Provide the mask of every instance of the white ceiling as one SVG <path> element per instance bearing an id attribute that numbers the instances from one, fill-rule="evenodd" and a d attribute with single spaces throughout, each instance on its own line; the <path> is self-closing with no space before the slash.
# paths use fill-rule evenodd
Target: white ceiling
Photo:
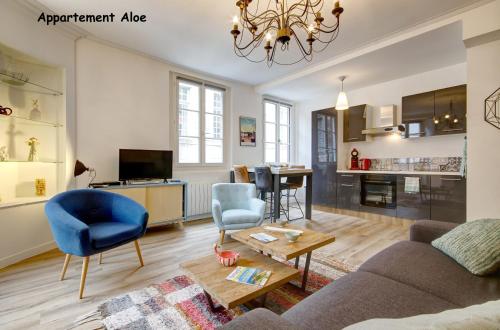
<path id="1" fill-rule="evenodd" d="M 106 14 L 112 12 L 119 16 L 128 11 L 147 15 L 148 19 L 147 23 L 124 23 L 116 22 L 112 24 L 98 23 L 88 24 L 78 23 L 79 27 L 83 28 L 96 37 L 166 60 L 175 64 L 221 77 L 254 85 L 266 83 L 334 58 L 339 55 L 438 17 L 485 0 L 345 0 L 340 2 L 345 9 L 341 23 L 341 33 L 338 39 L 323 52 L 318 54 L 311 63 L 304 62 L 290 66 L 275 66 L 268 68 L 265 63 L 255 64 L 237 57 L 232 51 L 231 18 L 237 11 L 234 0 L 74 0 L 37 0 L 59 14 Z M 376 57 L 382 61 L 387 58 L 380 52 L 367 59 L 363 66 L 359 63 L 353 69 L 374 69 L 367 74 L 380 77 L 373 66 Z M 410 53 L 405 65 L 412 65 L 410 59 L 419 59 L 418 53 Z M 326 0 L 330 6 L 324 10 L 323 16 L 328 16 L 334 1 Z M 439 44 L 433 46 L 435 50 L 434 55 L 441 50 L 446 52 L 446 47 Z M 433 52 L 422 50 L 422 56 L 429 57 Z M 325 75 L 320 79 L 330 79 L 330 75 Z M 392 62 L 386 59 L 386 65 L 391 66 Z M 385 74 L 389 76 L 393 69 Z M 404 47 L 398 50 L 405 51 Z"/>
<path id="2" fill-rule="evenodd" d="M 395 79 L 460 63 L 466 62 L 466 50 L 462 40 L 462 26 L 460 22 L 456 22 L 377 50 L 313 73 L 308 75 L 301 75 L 295 79 L 290 79 L 263 89 L 264 93 L 292 101 L 298 101 L 306 99 L 311 99 L 318 95 L 331 94 L 334 99 L 340 88 L 339 76 L 344 75 L 348 76 L 344 85 L 347 90 L 351 90 Z"/>

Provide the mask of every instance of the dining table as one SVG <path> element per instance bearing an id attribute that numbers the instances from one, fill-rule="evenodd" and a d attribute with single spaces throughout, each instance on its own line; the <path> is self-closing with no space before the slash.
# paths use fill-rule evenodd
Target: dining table
<path id="1" fill-rule="evenodd" d="M 277 220 L 280 216 L 280 201 L 281 197 L 280 190 L 280 185 L 282 178 L 293 177 L 298 177 L 302 176 L 306 178 L 305 191 L 305 218 L 310 220 L 312 212 L 312 182 L 313 170 L 309 168 L 299 168 L 277 167 L 271 167 L 271 171 L 273 178 L 273 194 L 274 198 L 273 203 L 273 217 Z M 251 182 L 254 177 L 254 168 L 248 168 Z M 230 176 L 230 182 L 235 183 L 234 174 L 235 172 L 231 171 Z"/>

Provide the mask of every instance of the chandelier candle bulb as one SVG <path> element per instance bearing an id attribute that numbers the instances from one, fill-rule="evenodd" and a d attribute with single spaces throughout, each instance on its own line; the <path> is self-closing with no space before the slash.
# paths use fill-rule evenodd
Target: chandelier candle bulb
<path id="1" fill-rule="evenodd" d="M 238 25 L 239 21 L 237 16 L 234 16 L 233 19 L 233 30 L 238 30 Z"/>

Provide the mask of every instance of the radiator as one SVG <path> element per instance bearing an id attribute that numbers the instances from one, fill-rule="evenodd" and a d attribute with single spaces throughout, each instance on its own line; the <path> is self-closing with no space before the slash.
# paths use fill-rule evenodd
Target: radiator
<path id="1" fill-rule="evenodd" d="M 211 215 L 212 185 L 213 183 L 200 182 L 188 183 L 188 190 L 187 197 L 188 201 L 187 208 L 187 212 L 188 220 L 192 220 L 204 218 L 212 216 Z"/>

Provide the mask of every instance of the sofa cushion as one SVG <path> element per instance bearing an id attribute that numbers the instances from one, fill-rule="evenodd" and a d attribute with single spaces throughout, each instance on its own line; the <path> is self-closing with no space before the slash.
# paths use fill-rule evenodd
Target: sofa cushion
<path id="1" fill-rule="evenodd" d="M 352 324 L 374 318 L 394 318 L 411 316 L 424 313 L 434 313 L 453 308 L 457 308 L 458 306 L 414 288 L 390 279 L 371 273 L 358 271 L 342 277 L 300 302 L 282 315 L 287 320 L 302 328 L 310 330 L 317 329 L 341 329 Z"/>
<path id="2" fill-rule="evenodd" d="M 96 223 L 89 225 L 89 230 L 90 238 L 94 247 L 98 249 L 108 248 L 127 241 L 132 240 L 136 237 L 141 233 L 142 229 L 141 227 L 133 224 L 129 224 L 117 222 L 102 222 L 100 223 Z"/>
<path id="3" fill-rule="evenodd" d="M 230 322 L 217 329 L 224 330 L 249 330 L 247 329 L 256 330 L 296 330 L 301 329 L 294 326 L 294 325 L 278 315 L 266 309 L 258 308 L 236 318 Z"/>
<path id="4" fill-rule="evenodd" d="M 407 241 L 403 241 L 395 244 L 377 254 L 362 264 L 359 270 L 384 276 L 434 295 L 440 298 L 462 307 L 485 302 L 491 300 L 500 299 L 500 276 L 480 277 L 472 274 L 440 251 L 425 243 Z"/>
<path id="5" fill-rule="evenodd" d="M 500 323 L 500 300 L 487 302 L 483 304 L 470 306 L 462 309 L 454 309 L 435 314 L 424 314 L 406 318 L 394 319 L 373 319 L 354 324 L 343 330 L 404 330 L 427 329 L 443 329 L 466 330 L 498 330 Z"/>
<path id="6" fill-rule="evenodd" d="M 474 274 L 479 275 L 486 275 L 496 272 L 500 267 L 500 219 L 483 219 L 465 223 L 455 228 L 436 240 L 432 241 L 432 245 L 446 254 Z"/>
<path id="7" fill-rule="evenodd" d="M 254 212 L 244 209 L 232 209 L 222 212 L 222 222 L 226 225 L 234 224 L 251 223 L 255 223 L 260 220 L 260 216 L 258 213 Z"/>

